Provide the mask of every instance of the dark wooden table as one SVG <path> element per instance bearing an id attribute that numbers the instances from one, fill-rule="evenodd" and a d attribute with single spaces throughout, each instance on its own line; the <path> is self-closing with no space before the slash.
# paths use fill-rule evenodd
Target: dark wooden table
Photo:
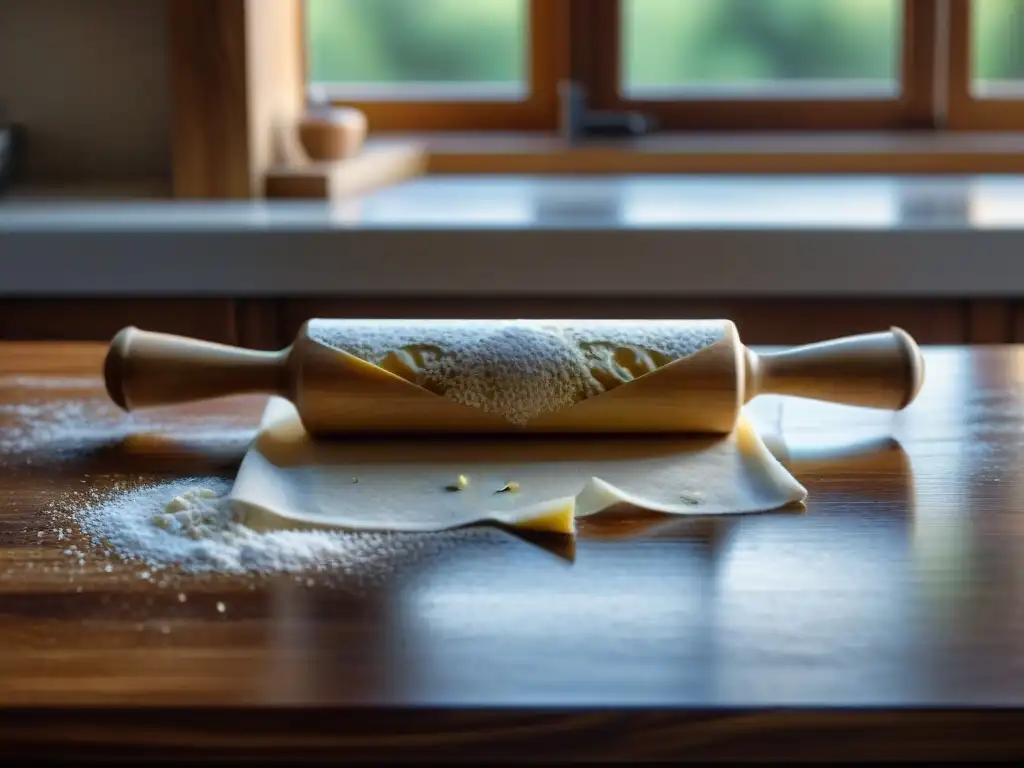
<path id="1" fill-rule="evenodd" d="M 127 423 L 105 399 L 98 375 L 103 348 L 96 345 L 0 344 L 0 738 L 5 755 L 227 755 L 413 758 L 730 758 L 1024 758 L 1024 496 L 1024 348 L 936 349 L 927 352 L 928 382 L 917 404 L 897 415 L 791 401 L 758 403 L 756 417 L 783 425 L 794 473 L 810 490 L 807 512 L 674 521 L 646 517 L 584 524 L 572 557 L 555 543 L 504 537 L 468 543 L 368 591 L 352 589 L 341 574 L 260 578 L 179 576 L 158 583 L 119 563 L 108 573 L 98 557 L 79 567 L 62 552 L 78 535 L 54 539 L 51 505 L 83 489 L 189 475 L 231 478 L 263 404 L 259 398 L 168 411 Z M 46 426 L 56 413 L 65 428 Z"/>

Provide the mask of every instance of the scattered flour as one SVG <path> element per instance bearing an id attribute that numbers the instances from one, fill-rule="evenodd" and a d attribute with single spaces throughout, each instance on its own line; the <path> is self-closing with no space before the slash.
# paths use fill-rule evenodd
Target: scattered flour
<path id="1" fill-rule="evenodd" d="M 49 461 L 59 460 L 84 451 L 111 445 L 134 435 L 151 435 L 199 440 L 250 439 L 254 432 L 253 428 L 241 428 L 230 420 L 200 416 L 184 417 L 180 413 L 170 425 L 160 423 L 158 413 L 125 413 L 105 399 L 80 397 L 13 404 L 0 404 L 0 453 L 6 461 L 21 460 L 32 464 L 32 456 L 37 454 Z"/>
<path id="2" fill-rule="evenodd" d="M 460 403 L 503 416 L 512 423 L 523 424 L 544 413 L 552 412 L 596 395 L 724 339 L 725 325 L 718 321 L 552 321 L 506 320 L 497 321 L 313 320 L 307 328 L 312 339 L 370 362 L 425 388 Z"/>
<path id="3" fill-rule="evenodd" d="M 504 543 L 510 539 L 494 529 L 469 529 L 432 534 L 403 534 L 296 531 L 257 532 L 235 522 L 226 498 L 231 482 L 216 478 L 192 478 L 135 488 L 122 483 L 94 488 L 86 475 L 79 489 L 65 492 L 46 508 L 47 529 L 27 533 L 33 540 L 58 542 L 63 559 L 79 567 L 97 567 L 105 574 L 117 574 L 117 561 L 136 566 L 136 578 L 163 584 L 170 574 L 294 575 L 310 585 L 310 573 L 337 577 L 341 585 L 362 588 L 386 582 L 399 571 L 465 542 Z M 250 440 L 254 430 L 224 417 L 177 414 L 171 425 L 161 423 L 159 413 L 125 414 L 96 392 L 96 379 L 63 380 L 48 389 L 76 390 L 66 398 L 14 404 L 0 404 L 0 461 L 8 465 L 46 463 L 74 458 L 133 436 L 156 436 L 207 442 Z M 19 386 L 46 386 L 46 379 L 18 381 Z M 39 569 L 50 572 L 51 567 L 40 562 Z M 180 592 L 178 600 L 185 603 L 187 596 Z M 24 567 L 37 569 L 31 560 Z"/>
<path id="4" fill-rule="evenodd" d="M 364 585 L 380 581 L 394 574 L 398 569 L 436 555 L 462 542 L 494 540 L 499 532 L 485 529 L 464 529 L 434 534 L 401 534 L 296 530 L 257 532 L 236 522 L 227 498 L 231 483 L 224 480 L 192 478 L 127 491 L 73 513 L 79 526 L 96 550 L 108 550 L 123 560 L 145 566 L 147 574 L 167 569 L 196 574 L 259 574 L 325 572 L 350 577 Z"/>
<path id="5" fill-rule="evenodd" d="M 53 447 L 69 450 L 117 435 L 123 431 L 116 428 L 113 416 L 108 409 L 85 400 L 55 400 L 39 403 L 0 404 L 0 417 L 4 417 L 4 424 L 0 432 L 0 449 L 6 454 L 20 454 L 28 451 Z"/>
<path id="6" fill-rule="evenodd" d="M 39 376 L 0 376 L 0 387 L 13 387 L 43 389 L 48 390 L 52 389 L 67 390 L 93 390 L 97 388 L 97 379 L 93 377 L 61 377 Z"/>

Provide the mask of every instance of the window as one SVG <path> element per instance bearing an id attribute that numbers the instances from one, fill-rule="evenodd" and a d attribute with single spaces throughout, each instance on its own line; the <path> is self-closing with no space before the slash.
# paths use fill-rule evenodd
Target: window
<path id="1" fill-rule="evenodd" d="M 973 48 L 971 57 L 972 75 L 972 86 L 975 93 L 984 97 L 1004 95 L 1020 97 L 1024 95 L 1021 85 L 1024 80 L 1024 36 L 1024 2 L 1017 0 L 976 0 L 972 8 L 970 41 Z"/>
<path id="2" fill-rule="evenodd" d="M 558 17 L 561 0 L 306 0 L 307 73 L 313 99 L 340 101 L 363 109 L 376 130 L 555 130 L 558 119 L 557 77 Z"/>
<path id="3" fill-rule="evenodd" d="M 606 3 L 608 19 L 601 40 L 593 43 L 593 105 L 600 109 L 631 110 L 649 114 L 666 130 L 791 129 L 888 129 L 919 126 L 927 120 L 932 72 L 919 65 L 927 46 L 923 34 L 927 3 L 902 0 L 619 0 Z"/>
<path id="4" fill-rule="evenodd" d="M 899 92 L 902 9 L 901 0 L 831 0 L 762 0 L 754 3 L 738 0 L 697 3 L 674 0 L 626 0 L 621 10 L 623 52 L 620 58 L 623 91 L 630 96 L 671 99 L 685 93 L 757 97 L 776 95 L 801 96 L 816 92 L 822 96 L 894 98 Z"/>
<path id="5" fill-rule="evenodd" d="M 954 0 L 950 10 L 949 29 L 957 31 L 951 36 L 949 60 L 949 121 L 952 128 L 981 129 L 1019 129 L 1024 126 L 1024 0 Z"/>
<path id="6" fill-rule="evenodd" d="M 310 94 L 364 108 L 377 130 L 556 130 L 559 122 L 559 81 L 569 77 L 585 87 L 590 109 L 644 112 L 666 131 L 771 130 L 869 130 L 928 129 L 948 123 L 955 128 L 1005 128 L 1024 123 L 1024 0 L 536 0 L 306 0 Z"/>

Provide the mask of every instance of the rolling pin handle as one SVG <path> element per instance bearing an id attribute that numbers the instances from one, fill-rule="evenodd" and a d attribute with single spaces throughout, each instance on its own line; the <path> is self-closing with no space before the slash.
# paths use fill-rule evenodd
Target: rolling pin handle
<path id="1" fill-rule="evenodd" d="M 900 328 L 892 328 L 886 332 L 858 335 L 798 347 L 778 353 L 759 354 L 746 349 L 746 402 L 759 394 L 773 394 L 794 396 L 848 405 L 881 409 L 900 410 L 908 406 L 917 396 L 924 382 L 924 364 L 920 349 L 912 337 Z"/>
<path id="2" fill-rule="evenodd" d="M 286 350 L 279 352 L 263 352 L 169 334 L 144 331 L 134 327 L 125 327 L 111 341 L 104 363 L 104 376 L 107 393 L 114 403 L 124 410 L 179 404 L 241 394 L 287 394 Z"/>

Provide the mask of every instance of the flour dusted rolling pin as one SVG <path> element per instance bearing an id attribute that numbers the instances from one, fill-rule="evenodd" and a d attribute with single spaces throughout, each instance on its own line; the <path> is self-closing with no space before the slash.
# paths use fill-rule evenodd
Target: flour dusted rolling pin
<path id="1" fill-rule="evenodd" d="M 255 351 L 127 327 L 113 339 L 105 363 L 106 386 L 112 400 L 127 410 L 250 393 L 276 394 L 294 403 L 307 430 L 316 437 L 348 433 L 674 432 L 727 433 L 735 427 L 742 405 L 759 394 L 781 394 L 876 408 L 899 410 L 914 400 L 923 382 L 923 362 L 915 341 L 901 329 L 849 337 L 760 355 L 742 345 L 734 324 L 727 320 L 472 320 L 309 320 L 289 347 L 277 352 Z"/>

